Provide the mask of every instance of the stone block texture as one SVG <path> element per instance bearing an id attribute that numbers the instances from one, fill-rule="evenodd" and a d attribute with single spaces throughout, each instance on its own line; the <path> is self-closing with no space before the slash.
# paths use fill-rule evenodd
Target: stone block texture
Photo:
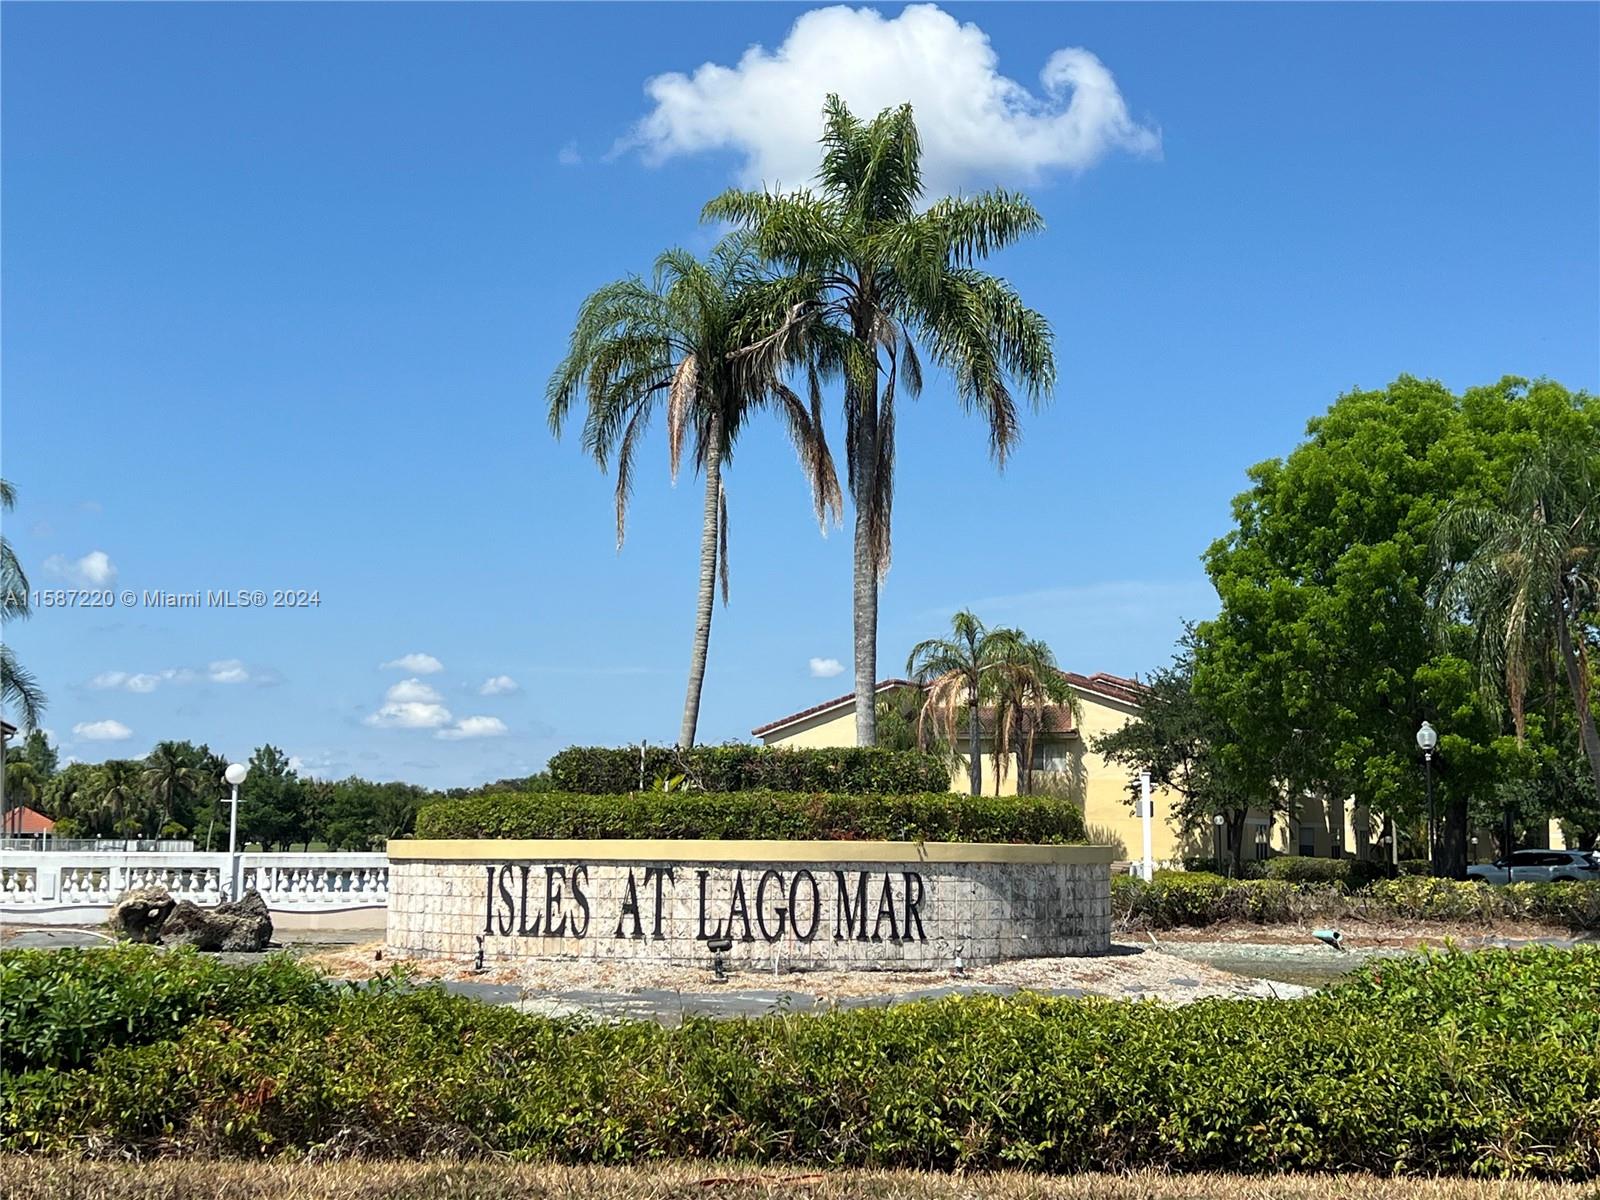
<path id="1" fill-rule="evenodd" d="M 486 965 L 504 965 L 517 959 L 620 960 L 706 966 L 712 959 L 707 939 L 730 936 L 729 965 L 762 968 L 942 970 L 1024 957 L 1093 955 L 1108 952 L 1110 939 L 1110 866 L 1102 863 L 1056 864 L 976 861 L 947 863 L 797 862 L 699 863 L 692 860 L 628 861 L 440 861 L 395 859 L 391 865 L 386 944 L 392 954 L 474 959 L 481 941 Z"/>

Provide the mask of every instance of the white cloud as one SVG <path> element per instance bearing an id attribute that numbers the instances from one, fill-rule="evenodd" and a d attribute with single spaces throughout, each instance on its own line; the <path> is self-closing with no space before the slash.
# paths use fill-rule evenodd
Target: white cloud
<path id="1" fill-rule="evenodd" d="M 675 156 L 730 149 L 743 156 L 739 174 L 747 186 L 794 188 L 809 184 L 817 166 L 822 104 L 828 92 L 837 92 L 862 119 L 904 102 L 912 103 L 924 149 L 924 179 L 930 199 L 964 185 L 1033 181 L 1051 169 L 1083 170 L 1115 149 L 1146 155 L 1160 152 L 1160 133 L 1135 121 L 1110 72 L 1091 51 L 1078 47 L 1055 49 L 1040 71 L 1041 95 L 999 72 L 996 52 L 981 27 L 961 23 L 932 4 L 912 5 L 890 20 L 872 9 L 837 6 L 804 12 L 775 51 L 752 45 L 733 68 L 707 62 L 691 73 L 672 72 L 650 78 L 644 88 L 655 105 L 617 149 L 639 148 L 647 162 L 658 163 Z"/>
<path id="2" fill-rule="evenodd" d="M 192 683 L 196 677 L 196 672 L 188 668 L 169 668 L 156 672 L 131 673 L 118 670 L 110 670 L 99 673 L 88 681 L 88 687 L 98 690 L 120 689 L 139 694 L 147 694 L 154 691 L 163 683 Z M 213 669 L 230 666 L 239 667 L 236 660 L 230 660 L 226 663 L 213 665 Z M 239 682 L 239 679 L 224 679 L 219 682 Z"/>
<path id="3" fill-rule="evenodd" d="M 43 566 L 47 572 L 84 586 L 101 587 L 113 581 L 117 574 L 117 569 L 104 551 L 94 550 L 78 559 L 70 560 L 59 554 L 51 555 L 44 560 Z"/>
<path id="4" fill-rule="evenodd" d="M 207 677 L 211 682 L 223 684 L 233 684 L 246 682 L 250 679 L 250 675 L 243 662 L 237 659 L 212 661 L 207 668 Z"/>
<path id="5" fill-rule="evenodd" d="M 470 716 L 462 719 L 450 728 L 439 729 L 434 736 L 441 739 L 454 740 L 505 735 L 507 726 L 498 718 L 490 716 Z"/>
<path id="6" fill-rule="evenodd" d="M 432 655 L 418 652 L 413 652 L 381 664 L 379 669 L 400 669 L 416 675 L 434 674 L 443 670 L 443 664 Z"/>
<path id="7" fill-rule="evenodd" d="M 94 722 L 79 723 L 73 726 L 74 735 L 90 741 L 119 741 L 129 739 L 133 730 L 113 718 Z"/>
<path id="8" fill-rule="evenodd" d="M 508 675 L 501 674 L 488 678 L 479 689 L 479 693 L 484 696 L 490 696 L 511 694 L 520 690 L 518 683 Z"/>
<path id="9" fill-rule="evenodd" d="M 809 669 L 811 677 L 820 679 L 833 678 L 843 673 L 845 667 L 837 658 L 827 658 L 811 657 L 809 661 Z"/>
<path id="10" fill-rule="evenodd" d="M 563 166 L 573 166 L 581 164 L 583 160 L 575 141 L 569 141 L 560 148 L 557 157 L 558 163 Z"/>
<path id="11" fill-rule="evenodd" d="M 128 691 L 142 694 L 146 694 L 155 690 L 161 680 L 160 676 L 147 673 L 140 673 L 129 676 L 124 685 Z"/>
<path id="12" fill-rule="evenodd" d="M 441 699 L 440 693 L 417 678 L 411 678 L 392 685 L 386 692 L 386 700 L 395 703 L 438 703 Z"/>
<path id="13" fill-rule="evenodd" d="M 100 690 L 119 688 L 125 684 L 129 677 L 128 673 L 120 671 L 107 671 L 99 674 L 90 680 L 88 686 Z"/>
<path id="14" fill-rule="evenodd" d="M 438 703 L 412 701 L 386 703 L 376 712 L 363 719 L 364 723 L 372 727 L 422 729 L 437 728 L 449 724 L 453 717 L 448 709 Z"/>

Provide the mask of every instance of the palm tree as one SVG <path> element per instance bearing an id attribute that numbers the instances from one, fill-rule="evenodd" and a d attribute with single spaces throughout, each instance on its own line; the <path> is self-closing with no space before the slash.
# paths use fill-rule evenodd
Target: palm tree
<path id="1" fill-rule="evenodd" d="M 771 279 L 744 238 L 725 238 L 704 262 L 679 249 L 660 256 L 651 282 L 632 276 L 597 290 L 581 306 L 567 354 L 548 384 L 551 428 L 558 436 L 579 394 L 588 402 L 582 442 L 603 469 L 615 458 L 617 538 L 620 550 L 637 446 L 657 408 L 665 408 L 670 468 L 676 479 L 685 437 L 692 433 L 692 462 L 705 478 L 696 625 L 679 745 L 694 745 L 719 565 L 724 604 L 728 596 L 727 503 L 723 475 L 739 435 L 755 412 L 772 407 L 782 416 L 808 476 L 819 521 L 840 518 L 842 495 L 822 429 L 820 395 L 813 395 L 809 407 L 780 379 L 783 367 L 804 348 L 800 330 L 778 334 L 796 300 L 792 282 Z M 739 353 L 759 343 L 768 353 Z"/>
<path id="2" fill-rule="evenodd" d="M 811 378 L 843 379 L 849 485 L 855 508 L 853 591 L 856 744 L 875 745 L 878 588 L 890 562 L 897 394 L 918 395 L 923 380 L 916 341 L 953 373 L 962 405 L 981 414 L 988 425 L 991 453 L 1001 466 L 1020 436 L 1014 384 L 1036 405 L 1051 392 L 1055 376 L 1051 330 L 1041 314 L 1026 307 L 1008 282 L 975 268 L 974 262 L 1043 227 L 1041 216 L 1023 197 L 1000 190 L 938 201 L 921 211 L 920 142 L 909 105 L 884 111 L 868 123 L 856 119 L 837 96 L 827 97 L 817 189 L 787 193 L 729 191 L 708 203 L 703 216 L 732 222 L 752 233 L 760 253 L 789 272 L 806 299 L 791 309 L 784 327 L 810 327 Z M 774 352 L 785 340 L 774 336 Z"/>
<path id="3" fill-rule="evenodd" d="M 1578 438 L 1546 439 L 1516 467 L 1502 507 L 1451 506 L 1441 517 L 1435 537 L 1443 567 L 1435 598 L 1443 612 L 1469 621 L 1484 690 L 1503 694 L 1519 743 L 1525 734 L 1525 703 L 1532 677 L 1555 659 L 1564 672 L 1576 713 L 1580 744 L 1588 758 L 1596 792 L 1600 798 L 1600 742 L 1591 705 L 1586 621 L 1600 603 L 1600 433 Z"/>
<path id="4" fill-rule="evenodd" d="M 36 727 L 47 701 L 34 676 L 18 663 L 9 643 L 0 642 L 0 699 L 17 713 L 25 728 L 32 729 Z M 0 623 L 30 616 L 29 582 L 9 540 L 0 533 Z M 9 511 L 14 507 L 16 495 L 12 484 L 0 478 L 0 510 Z"/>
<path id="5" fill-rule="evenodd" d="M 1051 710 L 1066 707 L 1077 719 L 1079 712 L 1075 694 L 1056 664 L 1055 656 L 1046 643 L 1019 633 L 999 647 L 1000 660 L 991 680 L 994 709 L 994 736 L 992 752 L 996 776 L 996 795 L 1014 750 L 1019 769 L 1019 789 L 1024 795 L 1032 792 L 1033 753 L 1038 734 L 1043 730 Z"/>
<path id="6" fill-rule="evenodd" d="M 88 782 L 87 795 L 82 797 L 92 827 L 96 832 L 134 836 L 142 828 L 149 806 L 149 798 L 143 787 L 140 763 L 130 760 L 107 760 L 94 771 Z"/>
<path id="7" fill-rule="evenodd" d="M 993 676 L 1000 671 L 1021 635 L 1011 629 L 988 629 L 972 612 L 964 610 L 953 615 L 951 637 L 923 640 L 912 649 L 907 661 L 907 672 L 927 690 L 920 720 L 938 721 L 947 739 L 954 744 L 959 716 L 964 711 L 967 717 L 968 770 L 971 796 L 981 795 L 982 776 L 980 712 L 983 702 L 994 694 Z"/>
<path id="8" fill-rule="evenodd" d="M 173 818 L 175 812 L 190 812 L 201 783 L 194 750 L 190 746 L 171 741 L 164 741 L 157 744 L 145 760 L 142 776 L 144 788 L 159 809 L 161 829 Z"/>

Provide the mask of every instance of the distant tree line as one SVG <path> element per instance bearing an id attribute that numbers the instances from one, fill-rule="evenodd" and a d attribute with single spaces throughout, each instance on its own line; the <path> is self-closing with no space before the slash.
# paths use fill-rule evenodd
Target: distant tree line
<path id="1" fill-rule="evenodd" d="M 54 835 L 65 838 L 191 839 L 200 850 L 227 849 L 230 790 L 222 777 L 228 761 L 206 746 L 183 741 L 161 741 L 145 758 L 59 765 L 57 752 L 42 731 L 34 729 L 21 744 L 8 749 L 5 766 L 7 804 L 28 806 L 57 821 Z M 333 781 L 301 776 L 278 747 L 263 744 L 248 759 L 249 773 L 240 789 L 239 842 L 281 851 L 318 846 L 344 851 L 378 849 L 389 839 L 411 833 L 420 804 L 432 793 L 405 782 L 375 782 L 355 776 Z M 524 781 L 503 781 L 491 788 L 505 791 Z"/>

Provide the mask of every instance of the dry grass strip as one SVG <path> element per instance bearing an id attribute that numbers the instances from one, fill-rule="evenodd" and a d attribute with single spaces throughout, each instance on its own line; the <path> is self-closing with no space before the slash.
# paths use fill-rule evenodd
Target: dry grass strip
<path id="1" fill-rule="evenodd" d="M 959 1175 L 905 1171 L 815 1171 L 709 1164 L 670 1164 L 616 1168 L 491 1163 L 402 1163 L 398 1162 L 260 1163 L 162 1161 L 136 1164 L 94 1163 L 63 1159 L 0 1157 L 0 1195 L 9 1200 L 455 1200 L 760 1200 L 775 1196 L 812 1200 L 990 1200 L 1360 1200 L 1587 1200 L 1600 1194 L 1593 1186 L 1448 1180 L 1393 1180 L 1366 1176 L 1163 1174 L 1045 1176 L 1017 1173 Z"/>

